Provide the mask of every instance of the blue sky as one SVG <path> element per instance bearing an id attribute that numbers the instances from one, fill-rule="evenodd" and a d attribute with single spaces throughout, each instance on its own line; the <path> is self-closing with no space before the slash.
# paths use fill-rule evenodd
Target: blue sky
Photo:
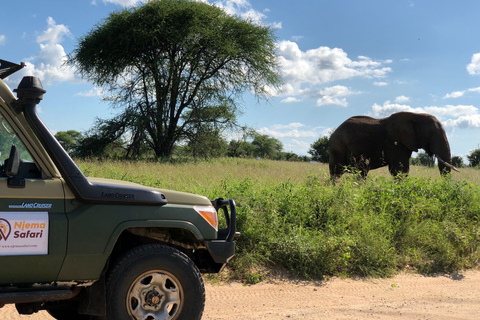
<path id="1" fill-rule="evenodd" d="M 284 143 L 284 150 L 306 155 L 311 143 L 341 124 L 349 116 L 364 115 L 380 118 L 399 111 L 427 112 L 433 114 L 443 122 L 454 155 L 466 156 L 470 150 L 480 147 L 480 22 L 480 1 L 402 0 L 393 1 L 381 0 L 360 1 L 284 0 L 213 0 L 209 2 L 222 7 L 230 13 L 250 18 L 258 23 L 270 25 L 276 29 L 277 51 L 284 87 L 266 102 L 259 102 L 251 95 L 245 94 L 240 122 L 253 127 L 261 133 L 271 135 Z M 0 58 L 15 62 L 25 61 L 28 67 L 6 80 L 13 90 L 22 76 L 28 74 L 40 77 L 47 92 L 40 105 L 42 118 L 52 132 L 72 129 L 83 131 L 89 129 L 97 117 L 108 117 L 117 111 L 101 100 L 101 91 L 78 77 L 74 69 L 62 66 L 64 56 L 74 49 L 78 38 L 84 35 L 111 12 L 142 2 L 134 0 L 79 0 L 73 1 L 3 0 L 0 24 Z"/>

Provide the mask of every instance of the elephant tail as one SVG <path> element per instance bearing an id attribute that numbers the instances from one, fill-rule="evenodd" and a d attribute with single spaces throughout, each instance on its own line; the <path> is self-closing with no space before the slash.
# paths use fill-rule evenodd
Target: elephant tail
<path id="1" fill-rule="evenodd" d="M 437 156 L 438 161 L 444 165 L 448 167 L 457 172 L 460 172 L 457 168 L 450 164 L 444 161 L 444 160 Z"/>

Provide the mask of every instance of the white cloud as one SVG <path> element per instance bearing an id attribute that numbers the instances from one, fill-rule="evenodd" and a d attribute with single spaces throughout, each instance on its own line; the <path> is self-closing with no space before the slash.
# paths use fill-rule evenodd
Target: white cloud
<path id="1" fill-rule="evenodd" d="M 396 103 L 402 103 L 409 102 L 410 100 L 410 98 L 406 96 L 402 95 L 397 97 L 396 97 L 394 101 Z"/>
<path id="2" fill-rule="evenodd" d="M 380 87 L 387 86 L 388 86 L 388 82 L 378 81 L 380 82 L 374 82 L 373 85 L 376 86 Z"/>
<path id="3" fill-rule="evenodd" d="M 307 155 L 310 148 L 311 143 L 294 139 L 291 139 L 291 140 L 285 143 L 283 149 L 287 152 L 292 152 L 298 155 Z"/>
<path id="4" fill-rule="evenodd" d="M 260 128 L 262 129 L 257 130 L 257 132 L 277 138 L 313 138 L 317 136 L 317 133 L 313 131 L 293 129 L 288 131 L 271 128 L 266 127 Z"/>
<path id="5" fill-rule="evenodd" d="M 266 15 L 260 11 L 254 10 L 249 1 L 245 0 L 221 0 L 219 1 L 213 2 L 215 6 L 219 7 L 225 10 L 229 14 L 238 16 L 243 19 L 247 19 L 252 21 L 258 24 L 265 24 L 264 20 L 266 19 Z M 273 26 L 274 28 L 281 29 L 281 23 L 274 23 Z M 263 11 L 268 13 L 268 10 Z"/>
<path id="6" fill-rule="evenodd" d="M 104 95 L 105 93 L 103 89 L 98 87 L 95 87 L 85 92 L 81 92 L 74 94 L 74 96 L 89 97 L 100 97 Z"/>
<path id="7" fill-rule="evenodd" d="M 473 54 L 471 62 L 471 63 L 467 65 L 467 70 L 470 75 L 480 75 L 480 53 Z"/>
<path id="8" fill-rule="evenodd" d="M 289 41 L 282 41 L 277 44 L 277 54 L 280 67 L 280 74 L 285 84 L 282 88 L 281 94 L 291 96 L 302 95 L 315 91 L 316 86 L 328 83 L 335 81 L 349 79 L 357 77 L 376 78 L 383 78 L 393 70 L 389 67 L 384 66 L 392 61 L 388 60 L 384 61 L 375 61 L 367 57 L 363 56 L 358 57 L 358 60 L 351 60 L 348 56 L 346 52 L 339 48 L 321 47 L 305 51 L 302 51 L 295 42 Z"/>
<path id="9" fill-rule="evenodd" d="M 447 94 L 443 97 L 444 99 L 453 98 L 458 98 L 464 96 L 465 92 L 466 91 L 457 91 Z"/>
<path id="10" fill-rule="evenodd" d="M 387 117 L 394 113 L 404 111 L 418 113 L 426 113 L 434 115 L 440 120 L 441 120 L 445 127 L 476 128 L 480 128 L 480 115 L 477 108 L 471 105 L 447 105 L 443 107 L 433 106 L 428 106 L 421 108 L 414 108 L 408 105 L 395 103 L 391 103 L 390 101 L 385 101 L 382 105 L 374 104 L 369 115 L 378 118 L 382 118 Z"/>
<path id="11" fill-rule="evenodd" d="M 52 17 L 48 17 L 47 22 L 48 28 L 40 35 L 36 38 L 36 42 L 39 43 L 56 44 L 62 42 L 65 36 L 72 37 L 72 35 L 68 28 L 64 24 L 57 25 L 55 21 L 54 21 Z"/>
<path id="12" fill-rule="evenodd" d="M 409 112 L 422 113 L 427 113 L 432 114 L 439 118 L 448 118 L 466 116 L 472 116 L 478 114 L 478 109 L 471 105 L 447 105 L 443 107 L 433 106 L 428 106 L 421 108 L 420 107 L 414 108 L 410 106 L 405 104 L 393 103 L 390 101 L 385 101 L 383 105 L 375 104 L 372 106 L 372 110 L 369 114 L 375 117 L 385 117 L 397 112 L 405 111 Z"/>
<path id="13" fill-rule="evenodd" d="M 0 34 L 0 45 L 1 45 L 5 44 L 6 38 L 6 36 L 2 34 Z"/>
<path id="14" fill-rule="evenodd" d="M 462 116 L 457 119 L 450 119 L 445 122 L 445 127 L 449 127 L 468 128 L 480 128 L 480 114 L 475 114 L 477 115 L 466 116 Z"/>
<path id="15" fill-rule="evenodd" d="M 36 39 L 40 47 L 40 51 L 35 56 L 25 59 L 26 67 L 19 72 L 10 77 L 9 82 L 17 83 L 25 75 L 32 75 L 40 78 L 43 84 L 49 84 L 55 82 L 74 82 L 79 80 L 75 74 L 75 68 L 66 65 L 67 56 L 63 46 L 60 43 L 67 37 L 71 37 L 72 35 L 67 27 L 62 24 L 57 25 L 53 18 L 49 17 L 47 20 L 47 29 L 40 34 Z"/>
<path id="16" fill-rule="evenodd" d="M 303 101 L 294 97 L 288 97 L 286 98 L 282 100 L 281 99 L 281 103 L 295 103 Z"/>
<path id="17" fill-rule="evenodd" d="M 278 124 L 272 126 L 273 129 L 281 130 L 284 129 L 297 129 L 303 127 L 305 127 L 305 125 L 301 123 L 297 122 L 294 122 L 286 125 Z"/>
<path id="18" fill-rule="evenodd" d="M 404 111 L 411 112 L 415 112 L 419 113 L 424 112 L 424 110 L 420 108 L 412 108 L 411 106 L 403 104 L 395 103 L 390 102 L 392 101 L 385 101 L 382 106 L 376 103 L 372 106 L 372 111 L 368 114 L 374 117 L 381 118 L 389 116 L 394 113 Z"/>
<path id="19" fill-rule="evenodd" d="M 278 139 L 283 143 L 284 147 L 283 149 L 288 152 L 293 152 L 300 155 L 307 155 L 311 143 L 320 137 L 329 136 L 333 130 L 332 128 L 320 127 L 311 127 L 298 122 L 293 122 L 288 124 L 277 124 L 257 130 L 258 133 L 265 134 Z"/>
<path id="20" fill-rule="evenodd" d="M 429 113 L 441 118 L 461 117 L 466 116 L 474 116 L 478 113 L 478 109 L 471 105 L 447 105 L 444 107 L 439 107 L 435 106 L 425 107 L 423 112 Z"/>
<path id="21" fill-rule="evenodd" d="M 348 102 L 344 97 L 358 93 L 351 90 L 347 87 L 338 85 L 336 86 L 330 87 L 319 90 L 320 97 L 317 101 L 317 106 L 332 105 L 339 105 L 344 107 L 348 107 Z"/>
<path id="22" fill-rule="evenodd" d="M 476 87 L 478 88 L 471 88 L 467 90 L 470 92 L 476 92 L 480 93 L 480 87 Z"/>
<path id="23" fill-rule="evenodd" d="M 316 128 L 312 128 L 297 122 L 293 122 L 295 123 L 290 123 L 286 125 L 280 124 L 273 125 L 269 127 L 263 127 L 256 131 L 261 134 L 265 134 L 277 138 L 314 138 L 319 136 L 319 131 L 325 130 L 325 128 L 318 127 Z"/>
<path id="24" fill-rule="evenodd" d="M 109 3 L 123 6 L 125 7 L 137 5 L 137 4 L 145 2 L 145 0 L 102 0 L 103 3 L 107 4 Z M 97 0 L 94 0 L 90 3 L 93 5 L 97 5 Z"/>
<path id="25" fill-rule="evenodd" d="M 340 98 L 328 96 L 323 96 L 317 100 L 317 106 L 332 105 L 338 105 L 343 107 L 347 107 L 348 105 L 346 98 Z"/>

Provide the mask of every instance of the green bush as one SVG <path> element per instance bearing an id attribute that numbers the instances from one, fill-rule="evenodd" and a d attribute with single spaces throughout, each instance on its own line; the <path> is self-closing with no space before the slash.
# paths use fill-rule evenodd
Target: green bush
<path id="1" fill-rule="evenodd" d="M 238 260 L 245 254 L 259 259 L 251 259 L 251 265 L 243 263 L 238 274 L 248 274 L 248 268 L 257 268 L 256 264 L 280 266 L 299 276 L 318 279 L 326 275 L 357 276 L 389 276 L 404 268 L 412 268 L 422 273 L 449 272 L 475 266 L 479 260 L 479 200 L 480 191 L 479 187 L 449 179 L 435 180 L 420 178 L 406 178 L 401 183 L 384 177 L 359 183 L 356 178 L 348 177 L 337 185 L 322 182 L 311 176 L 305 183 L 295 185 L 287 181 L 273 187 L 260 188 L 249 180 L 238 181 L 236 185 L 231 182 L 223 192 L 236 199 L 240 214 L 239 228 L 243 235 L 238 240 Z"/>
<path id="2" fill-rule="evenodd" d="M 237 240 L 237 254 L 229 265 L 233 277 L 252 283 L 262 280 L 267 274 L 269 269 L 285 269 L 295 275 L 311 279 L 320 279 L 325 276 L 365 276 L 380 277 L 389 276 L 406 268 L 427 274 L 456 271 L 477 266 L 480 260 L 480 186 L 460 179 L 438 177 L 438 170 L 433 178 L 425 177 L 424 171 L 420 176 L 406 177 L 400 181 L 387 176 L 371 176 L 365 181 L 352 175 L 344 175 L 338 183 L 332 184 L 325 172 L 311 175 L 309 164 L 247 160 L 219 160 L 215 162 L 182 163 L 162 165 L 147 163 L 85 163 L 81 165 L 82 169 L 93 175 L 142 183 L 146 185 L 202 194 L 212 199 L 220 196 L 235 199 L 238 209 L 238 228 L 242 235 Z M 463 174 L 471 176 L 478 170 L 469 169 Z M 268 179 L 279 174 L 279 167 L 283 175 L 281 179 Z M 308 169 L 296 171 L 303 166 Z"/>

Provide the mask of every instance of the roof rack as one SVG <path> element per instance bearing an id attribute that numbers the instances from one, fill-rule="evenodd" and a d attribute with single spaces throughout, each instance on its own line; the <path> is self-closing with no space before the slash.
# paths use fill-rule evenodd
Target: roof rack
<path id="1" fill-rule="evenodd" d="M 21 64 L 17 64 L 7 61 L 0 59 L 0 79 L 4 79 L 10 75 L 18 71 L 24 67 L 25 67 L 25 63 L 21 61 Z"/>

